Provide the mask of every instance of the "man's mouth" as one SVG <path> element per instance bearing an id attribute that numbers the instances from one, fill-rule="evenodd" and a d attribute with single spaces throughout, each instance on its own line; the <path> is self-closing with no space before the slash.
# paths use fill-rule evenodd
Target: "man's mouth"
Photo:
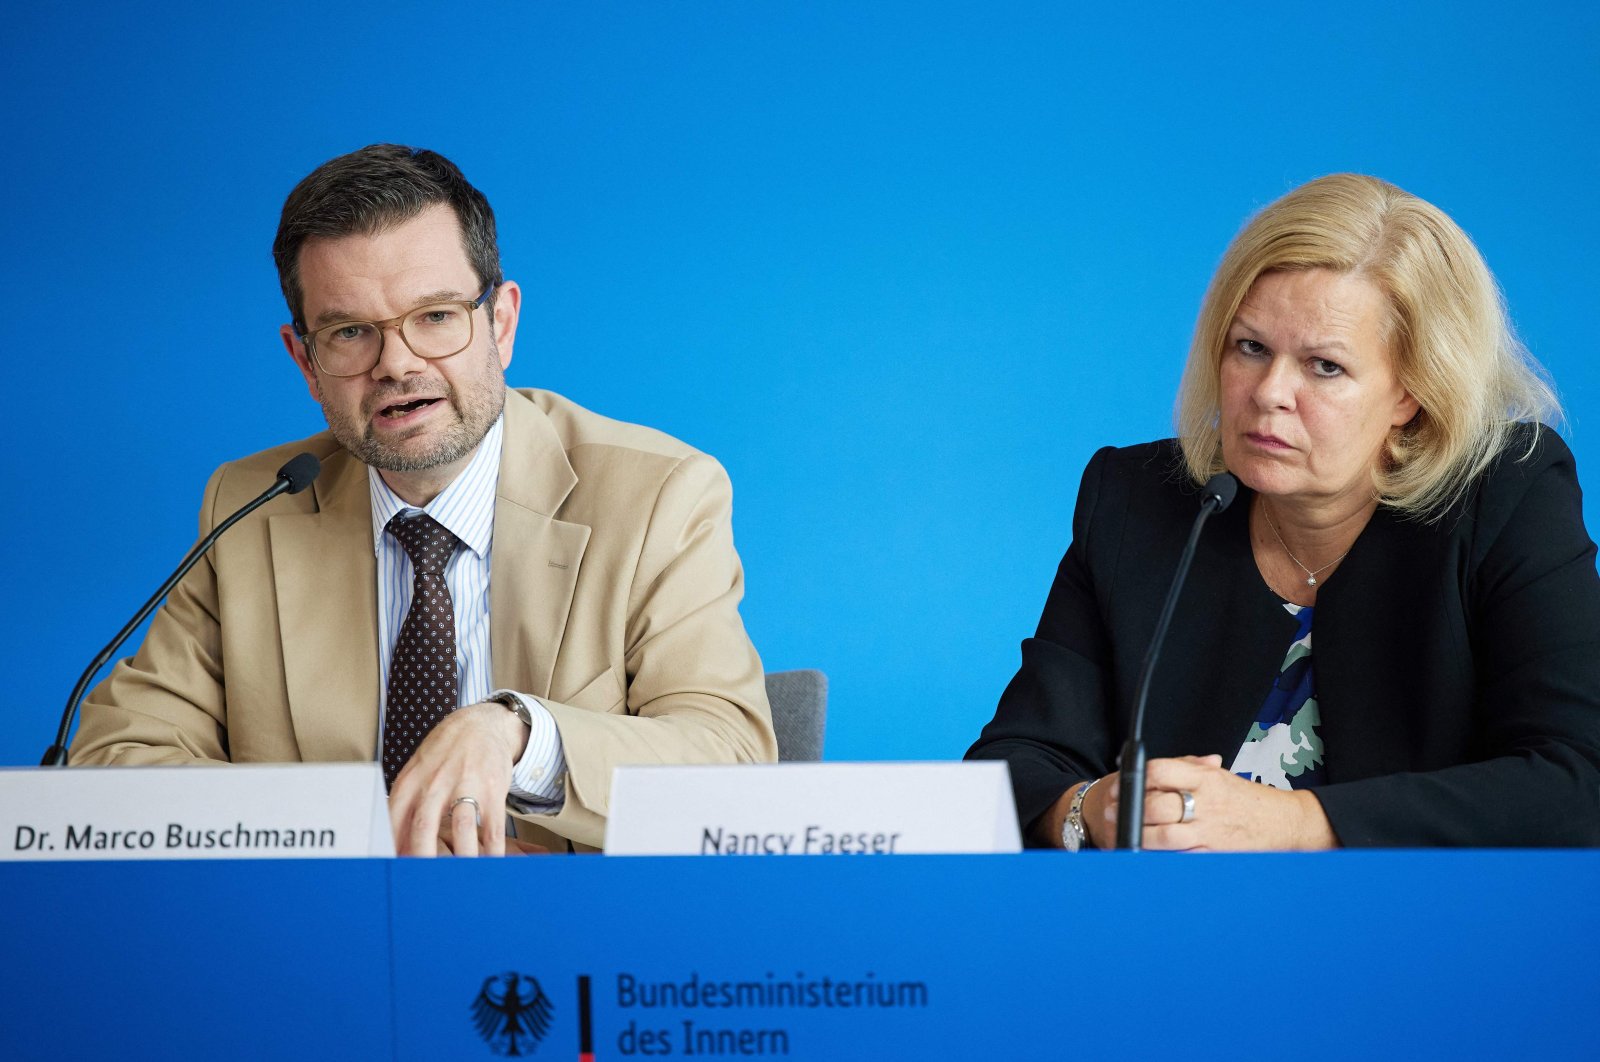
<path id="1" fill-rule="evenodd" d="M 417 410 L 433 404 L 440 400 L 436 398 L 421 398 L 413 400 L 389 405 L 379 410 L 378 417 L 385 419 L 399 419 Z"/>

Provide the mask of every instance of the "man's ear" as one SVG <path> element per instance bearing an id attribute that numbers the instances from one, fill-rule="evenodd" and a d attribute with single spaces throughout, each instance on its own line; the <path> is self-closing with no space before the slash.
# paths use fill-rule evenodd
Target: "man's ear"
<path id="1" fill-rule="evenodd" d="M 493 319 L 494 337 L 499 352 L 502 369 L 508 368 L 514 353 L 514 345 L 520 310 L 520 287 L 515 281 L 504 281 L 496 291 Z"/>
<path id="2" fill-rule="evenodd" d="M 280 327 L 280 336 L 288 352 L 305 379 L 310 393 L 315 401 L 321 402 L 319 386 L 315 368 L 303 343 L 298 337 L 292 324 L 285 324 Z"/>

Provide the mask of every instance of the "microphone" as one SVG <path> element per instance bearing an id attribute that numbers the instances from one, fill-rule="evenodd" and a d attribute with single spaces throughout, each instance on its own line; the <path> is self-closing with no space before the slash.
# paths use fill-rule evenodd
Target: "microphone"
<path id="1" fill-rule="evenodd" d="M 107 646 L 95 658 L 79 679 L 70 696 L 59 726 L 55 743 L 48 748 L 41 761 L 40 766 L 66 766 L 68 757 L 68 738 L 81 701 L 92 679 L 125 641 L 161 602 L 178 582 L 225 532 L 241 519 L 280 494 L 301 492 L 316 479 L 320 471 L 320 461 L 310 452 L 302 452 L 289 460 L 278 472 L 273 485 L 222 522 L 192 548 L 176 569 Z"/>
<path id="2" fill-rule="evenodd" d="M 1119 757 L 1119 800 L 1117 847 L 1133 851 L 1141 850 L 1146 771 L 1146 754 L 1142 736 L 1142 728 L 1150 684 L 1162 644 L 1194 554 L 1201 531 L 1208 517 L 1227 509 L 1237 494 L 1238 482 L 1230 473 L 1222 472 L 1211 477 L 1202 488 L 1202 502 L 1176 569 L 1172 584 L 1161 611 L 1141 672 L 1132 727 Z"/>
<path id="3" fill-rule="evenodd" d="M 313 483 L 320 473 L 320 462 L 316 456 L 308 452 L 302 452 L 289 460 L 277 473 L 277 481 L 284 485 L 282 491 L 278 491 L 278 482 L 263 497 L 263 501 L 282 493 L 296 494 L 301 492 Z M 251 508 L 263 502 L 252 502 Z M 241 510 L 241 515 L 249 510 Z M 1227 507 L 1224 501 L 1222 508 Z"/>

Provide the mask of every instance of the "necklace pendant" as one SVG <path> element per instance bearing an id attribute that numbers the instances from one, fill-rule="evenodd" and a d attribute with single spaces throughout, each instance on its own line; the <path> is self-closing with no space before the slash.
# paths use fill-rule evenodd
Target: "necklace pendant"
<path id="1" fill-rule="evenodd" d="M 1317 581 L 1314 576 L 1310 576 L 1307 580 L 1307 586 L 1313 588 L 1317 585 Z"/>

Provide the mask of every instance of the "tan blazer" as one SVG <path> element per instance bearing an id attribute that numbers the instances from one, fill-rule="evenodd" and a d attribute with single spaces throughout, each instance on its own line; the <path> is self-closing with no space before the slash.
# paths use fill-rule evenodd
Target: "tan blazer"
<path id="1" fill-rule="evenodd" d="M 761 664 L 738 615 L 744 575 L 732 541 L 730 482 L 717 461 L 659 432 L 597 416 L 551 392 L 508 391 L 494 525 L 490 600 L 493 682 L 543 699 L 557 723 L 568 764 L 565 805 L 560 814 L 519 816 L 518 835 L 548 845 L 598 847 L 603 839 L 612 768 L 621 764 L 773 761 L 777 755 Z M 296 452 L 311 450 L 324 464 L 311 490 L 275 499 L 230 530 L 169 596 L 134 658 L 120 662 L 86 701 L 71 756 L 73 764 L 366 761 L 376 758 L 380 688 L 375 559 L 366 468 L 324 433 L 224 465 L 209 480 L 201 512 L 201 534 L 271 484 L 278 468 Z"/>

